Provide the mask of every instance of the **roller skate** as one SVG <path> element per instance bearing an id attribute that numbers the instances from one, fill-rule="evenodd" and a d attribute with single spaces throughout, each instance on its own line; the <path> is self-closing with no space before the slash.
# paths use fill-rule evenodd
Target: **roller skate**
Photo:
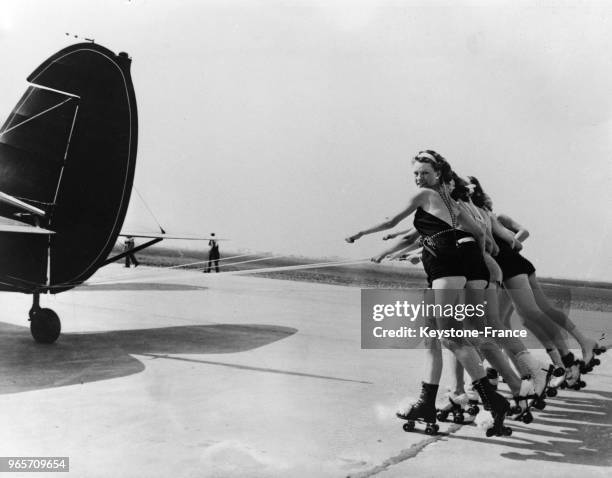
<path id="1" fill-rule="evenodd" d="M 546 397 L 553 397 L 557 395 L 557 388 L 565 381 L 565 369 L 561 367 L 556 368 L 553 364 L 550 364 L 548 368 L 540 368 L 531 376 L 534 387 L 534 393 L 528 407 L 542 410 L 546 407 Z"/>
<path id="2" fill-rule="evenodd" d="M 479 396 L 477 392 L 476 392 L 471 384 L 466 386 L 466 396 L 468 400 L 467 406 L 466 410 L 469 415 L 473 417 L 477 415 L 480 411 L 479 404 Z"/>
<path id="3" fill-rule="evenodd" d="M 511 410 L 512 415 L 516 415 L 514 419 L 517 421 L 521 421 L 526 424 L 533 422 L 533 416 L 530 410 L 531 406 L 529 399 L 534 399 L 539 396 L 537 393 L 536 386 L 534 381 L 530 376 L 523 379 L 521 383 L 519 394 L 514 396 L 515 405 Z M 545 387 L 541 387 L 540 395 L 543 392 Z"/>
<path id="4" fill-rule="evenodd" d="M 435 403 L 438 386 L 437 384 L 430 384 L 423 382 L 420 398 L 413 404 L 406 409 L 397 411 L 395 416 L 407 422 L 403 426 L 404 431 L 408 432 L 416 430 L 416 422 L 426 423 L 425 433 L 429 435 L 436 435 L 440 427 L 436 423 L 436 412 Z"/>
<path id="5" fill-rule="evenodd" d="M 552 363 L 549 367 L 547 374 L 547 379 L 548 383 L 546 389 L 546 396 L 552 398 L 558 395 L 558 388 L 565 389 L 565 381 L 566 369 L 562 367 L 555 367 Z"/>
<path id="6" fill-rule="evenodd" d="M 533 400 L 530 404 L 530 406 L 541 410 L 545 405 L 545 397 L 553 397 L 557 395 L 557 391 L 556 387 L 559 384 L 553 384 L 553 378 L 555 378 L 555 373 L 561 378 L 564 374 L 564 369 L 560 368 L 556 369 L 554 365 L 550 364 L 548 368 L 540 368 L 531 376 L 534 386 L 534 395 Z"/>
<path id="7" fill-rule="evenodd" d="M 583 360 L 580 364 L 580 370 L 581 374 L 585 374 L 591 372 L 595 366 L 600 365 L 601 361 L 596 356 L 600 355 L 606 352 L 607 348 L 604 346 L 600 346 L 596 341 L 595 344 L 592 348 L 587 350 L 586 353 L 583 353 Z M 602 339 L 605 338 L 605 334 L 602 335 Z"/>
<path id="8" fill-rule="evenodd" d="M 494 390 L 486 376 L 481 379 L 473 382 L 473 386 L 481 398 L 484 408 L 490 410 L 493 417 L 493 426 L 486 430 L 486 437 L 497 436 L 509 436 L 513 433 L 511 428 L 504 426 L 504 420 L 510 409 L 508 401 Z"/>
<path id="9" fill-rule="evenodd" d="M 580 361 L 576 360 L 572 352 L 570 352 L 562 358 L 564 364 L 566 368 L 565 379 L 565 387 L 572 389 L 577 391 L 586 386 L 586 383 L 581 379 L 580 370 Z"/>
<path id="10" fill-rule="evenodd" d="M 442 408 L 437 410 L 437 419 L 442 422 L 447 421 L 450 414 L 454 415 L 452 421 L 457 424 L 463 424 L 465 421 L 464 408 L 468 403 L 468 399 L 467 394 L 463 393 L 464 394 L 448 393 L 448 403 Z"/>

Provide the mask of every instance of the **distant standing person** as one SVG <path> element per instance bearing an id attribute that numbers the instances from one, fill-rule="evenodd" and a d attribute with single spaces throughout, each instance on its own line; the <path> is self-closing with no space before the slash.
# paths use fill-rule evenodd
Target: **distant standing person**
<path id="1" fill-rule="evenodd" d="M 218 274 L 219 270 L 219 262 L 220 256 L 218 243 L 215 237 L 215 233 L 211 233 L 211 238 L 208 244 L 210 248 L 209 254 L 209 258 L 205 272 L 210 273 L 212 266 L 213 261 L 215 265 L 215 270 Z"/>
<path id="2" fill-rule="evenodd" d="M 126 252 L 125 261 L 125 268 L 129 268 L 133 262 L 135 268 L 139 265 L 139 263 L 134 254 L 130 252 L 135 246 L 134 238 L 130 236 L 127 236 L 124 242 L 124 252 Z"/>

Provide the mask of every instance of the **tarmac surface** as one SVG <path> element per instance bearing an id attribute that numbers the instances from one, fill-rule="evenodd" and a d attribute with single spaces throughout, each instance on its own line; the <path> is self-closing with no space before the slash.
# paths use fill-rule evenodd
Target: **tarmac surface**
<path id="1" fill-rule="evenodd" d="M 90 285 L 54 296 L 41 296 L 41 306 L 53 308 L 62 317 L 62 337 L 50 347 L 32 342 L 26 317 L 31 304 L 31 296 L 1 292 L 0 329 L 0 407 L 2 456 L 70 456 L 70 475 L 80 477 L 301 477 L 512 476 L 598 477 L 612 476 L 612 354 L 601 355 L 602 365 L 586 376 L 587 388 L 581 391 L 561 391 L 530 425 L 508 421 L 514 432 L 511 437 L 487 438 L 481 426 L 440 423 L 442 434 L 406 433 L 394 415 L 397 406 L 418 394 L 422 371 L 422 350 L 361 350 L 360 345 L 360 290 L 356 288 L 224 274 L 204 274 L 191 271 L 170 272 L 144 267 L 126 270 L 115 264 L 94 275 Z M 584 324 L 602 322 L 602 312 L 579 313 Z"/>

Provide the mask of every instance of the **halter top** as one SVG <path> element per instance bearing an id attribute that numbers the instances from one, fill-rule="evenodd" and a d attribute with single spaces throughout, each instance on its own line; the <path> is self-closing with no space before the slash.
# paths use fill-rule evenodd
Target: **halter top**
<path id="1" fill-rule="evenodd" d="M 453 252 L 457 247 L 457 240 L 466 237 L 472 237 L 469 233 L 455 228 L 443 220 L 419 207 L 416 212 L 414 218 L 414 226 L 421 235 L 421 242 L 425 248 L 434 254 L 438 252 Z"/>

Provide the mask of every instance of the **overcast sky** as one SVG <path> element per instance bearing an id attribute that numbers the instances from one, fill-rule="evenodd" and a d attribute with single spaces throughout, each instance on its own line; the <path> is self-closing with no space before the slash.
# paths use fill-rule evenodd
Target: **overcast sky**
<path id="1" fill-rule="evenodd" d="M 415 2 L 359 0 L 227 1 L 5 1 L 0 2 L 0 49 L 4 65 L 0 74 L 0 115 L 5 119 L 25 89 L 27 75 L 54 52 L 87 36 L 113 51 L 127 51 L 133 59 L 132 72 L 138 101 L 140 133 L 135 185 L 167 232 L 209 234 L 232 239 L 221 247 L 318 256 L 367 257 L 380 250 L 380 235 L 366 238 L 351 246 L 342 237 L 377 223 L 402 209 L 413 190 L 410 158 L 421 149 L 439 150 L 461 175 L 477 175 L 494 200 L 497 211 L 511 215 L 533 233 L 524 250 L 543 276 L 609 280 L 612 267 L 611 195 L 612 175 L 612 2 L 467 2 Z M 155 223 L 135 193 L 125 228 L 155 231 Z"/>

